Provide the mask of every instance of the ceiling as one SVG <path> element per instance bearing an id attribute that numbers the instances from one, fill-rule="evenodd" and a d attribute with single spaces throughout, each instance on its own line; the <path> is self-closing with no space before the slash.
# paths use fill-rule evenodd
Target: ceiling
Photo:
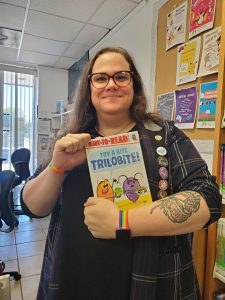
<path id="1" fill-rule="evenodd" d="M 0 2 L 0 64 L 9 64 L 35 67 L 38 65 L 67 69 L 82 57 L 86 51 L 92 47 L 100 40 L 117 24 L 131 12 L 142 0 L 5 0 Z"/>

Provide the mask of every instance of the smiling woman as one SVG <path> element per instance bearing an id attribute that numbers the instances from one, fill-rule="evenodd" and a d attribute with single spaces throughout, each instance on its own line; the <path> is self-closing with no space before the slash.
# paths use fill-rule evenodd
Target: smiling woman
<path id="1" fill-rule="evenodd" d="M 52 213 L 37 300 L 69 299 L 88 300 L 118 300 L 201 299 L 191 253 L 189 233 L 208 225 L 218 219 L 221 214 L 221 197 L 217 186 L 206 165 L 186 135 L 171 123 L 164 121 L 147 110 L 147 101 L 141 77 L 130 55 L 125 49 L 108 47 L 99 51 L 87 64 L 83 72 L 73 111 L 70 115 L 70 121 L 54 142 L 48 160 L 39 167 L 35 174 L 26 184 L 23 191 L 21 203 L 26 214 L 34 218 L 40 218 Z M 90 140 L 102 135 L 106 136 L 138 130 L 145 165 L 153 202 L 125 212 L 117 207 L 115 203 L 106 198 L 94 197 L 89 173 L 85 148 Z M 108 164 L 112 165 L 134 163 L 138 158 L 133 152 L 130 157 L 124 152 L 117 159 L 94 161 L 93 166 L 101 168 Z M 132 183 L 128 192 L 133 194 Z M 112 192 L 110 199 L 114 199 Z"/>

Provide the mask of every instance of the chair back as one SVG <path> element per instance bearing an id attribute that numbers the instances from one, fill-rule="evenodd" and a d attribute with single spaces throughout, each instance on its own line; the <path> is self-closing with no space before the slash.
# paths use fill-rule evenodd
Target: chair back
<path id="1" fill-rule="evenodd" d="M 30 150 L 26 148 L 21 148 L 14 151 L 11 156 L 11 162 L 14 168 L 16 175 L 19 176 L 21 183 L 24 179 L 25 181 L 30 175 L 29 163 L 30 161 Z"/>
<path id="2" fill-rule="evenodd" d="M 15 176 L 15 172 L 11 170 L 3 170 L 5 171 L 0 171 L 0 219 L 4 221 L 10 228 L 10 232 L 14 227 L 15 223 L 15 216 L 12 210 L 11 196 L 10 192 L 14 181 Z"/>

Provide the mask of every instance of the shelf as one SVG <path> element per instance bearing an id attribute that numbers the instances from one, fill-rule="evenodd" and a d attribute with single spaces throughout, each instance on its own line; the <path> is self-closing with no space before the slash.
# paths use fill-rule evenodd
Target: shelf
<path id="1" fill-rule="evenodd" d="M 71 110 L 61 113 L 56 113 L 58 114 L 54 113 L 53 112 L 52 118 L 61 118 L 61 117 L 66 115 L 70 113 L 72 111 Z"/>

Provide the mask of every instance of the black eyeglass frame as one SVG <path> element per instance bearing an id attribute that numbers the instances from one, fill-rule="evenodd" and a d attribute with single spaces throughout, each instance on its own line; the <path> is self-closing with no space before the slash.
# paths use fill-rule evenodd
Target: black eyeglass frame
<path id="1" fill-rule="evenodd" d="M 97 89 L 101 89 L 105 88 L 108 84 L 111 78 L 112 78 L 115 84 L 119 87 L 125 87 L 129 85 L 131 81 L 131 79 L 133 79 L 134 72 L 133 72 L 129 70 L 123 70 L 116 72 L 112 75 L 111 76 L 106 73 L 102 72 L 93 73 L 88 75 L 88 78 L 91 84 Z M 97 87 L 93 84 L 92 77 L 97 74 L 99 74 L 106 75 L 108 79 L 106 85 L 103 87 Z M 114 76 L 119 73 L 124 73 L 122 72 L 129 73 L 130 75 L 130 79 L 127 85 L 117 85 L 119 84 L 115 81 Z"/>

